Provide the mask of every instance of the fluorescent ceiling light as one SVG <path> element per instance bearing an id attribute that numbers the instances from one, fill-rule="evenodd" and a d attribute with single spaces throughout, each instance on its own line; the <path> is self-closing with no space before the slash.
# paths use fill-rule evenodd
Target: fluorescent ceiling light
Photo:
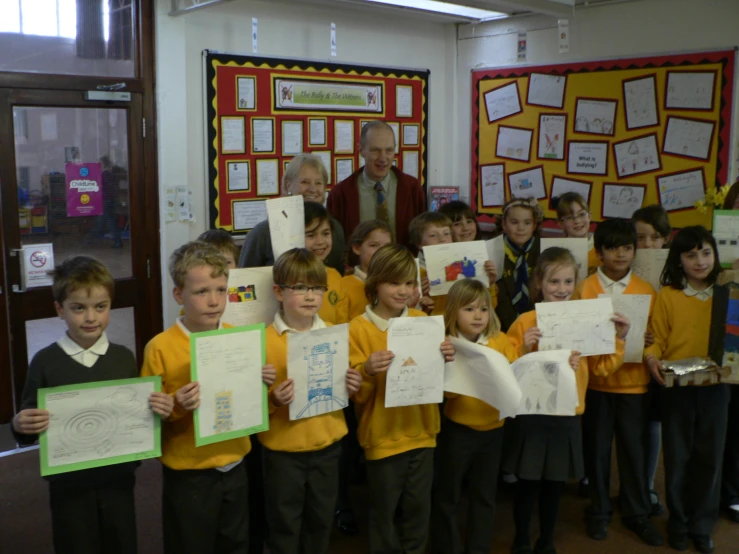
<path id="1" fill-rule="evenodd" d="M 505 13 L 475 8 L 442 1 L 432 0 L 367 0 L 370 2 L 426 11 L 459 16 L 478 20 L 508 17 Z"/>

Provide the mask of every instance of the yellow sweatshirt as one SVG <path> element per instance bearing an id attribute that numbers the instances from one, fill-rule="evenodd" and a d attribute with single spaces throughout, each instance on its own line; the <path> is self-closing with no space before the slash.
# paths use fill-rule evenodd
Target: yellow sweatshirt
<path id="1" fill-rule="evenodd" d="M 589 375 L 607 376 L 615 371 L 623 362 L 625 342 L 617 338 L 616 343 L 616 353 L 608 355 L 581 357 L 576 375 L 579 403 L 576 412 L 579 415 L 583 413 L 585 408 L 585 394 L 588 387 Z M 518 350 L 519 355 L 524 355 L 523 337 L 526 330 L 536 326 L 536 312 L 533 310 L 520 315 L 510 328 L 507 334 L 511 342 Z"/>
<path id="2" fill-rule="evenodd" d="M 694 296 L 687 296 L 683 290 L 679 290 L 667 285 L 661 289 L 657 294 L 651 321 L 651 330 L 654 336 L 654 344 L 645 350 L 645 360 L 650 354 L 661 360 L 678 360 L 696 356 L 707 356 L 708 352 L 712 305 L 711 299 L 703 301 Z"/>
<path id="3" fill-rule="evenodd" d="M 183 410 L 175 400 L 175 407 L 170 417 L 162 422 L 162 451 L 161 462 L 169 468 L 177 470 L 196 470 L 220 467 L 236 462 L 248 454 L 251 449 L 250 437 L 246 437 L 195 447 L 193 412 Z M 191 382 L 190 359 L 190 337 L 178 321 L 173 326 L 154 337 L 145 348 L 141 376 L 162 376 L 162 390 L 173 397 L 178 389 Z"/>
<path id="4" fill-rule="evenodd" d="M 602 261 L 600 260 L 594 247 L 589 250 L 588 255 L 588 276 L 592 275 L 597 269 L 599 267 L 602 265 Z"/>
<path id="5" fill-rule="evenodd" d="M 323 298 L 322 306 L 318 313 L 319 316 L 324 322 L 336 325 L 348 322 L 347 301 L 345 292 L 342 286 L 342 277 L 335 268 L 326 267 L 328 289 Z"/>
<path id="6" fill-rule="evenodd" d="M 363 368 L 371 353 L 387 349 L 387 331 L 379 329 L 365 314 L 352 320 L 349 331 L 350 349 L 350 366 L 362 374 L 363 381 L 359 391 L 353 396 L 359 412 L 358 439 L 365 452 L 366 460 L 377 460 L 419 448 L 430 448 L 436 446 L 436 436 L 440 429 L 440 417 L 438 404 L 430 404 L 390 408 L 385 408 L 385 396 L 386 372 L 370 377 Z M 423 317 L 425 313 L 410 308 L 407 312 L 408 317 Z"/>
<path id="7" fill-rule="evenodd" d="M 445 414 L 450 420 L 478 431 L 486 431 L 502 427 L 505 420 L 501 420 L 499 411 L 483 401 L 473 397 L 448 392 L 444 394 L 447 398 L 445 405 Z M 511 343 L 503 332 L 499 332 L 496 336 L 490 337 L 486 343 L 488 347 L 502 354 L 511 362 L 515 361 L 519 356 L 517 350 Z"/>
<path id="8" fill-rule="evenodd" d="M 336 442 L 348 433 L 342 409 L 325 414 L 293 421 L 289 420 L 289 406 L 278 407 L 274 404 L 273 389 L 288 378 L 287 369 L 287 343 L 289 331 L 279 334 L 274 322 L 266 330 L 266 363 L 274 365 L 276 372 L 276 380 L 269 392 L 269 400 L 270 423 L 269 430 L 258 435 L 260 441 L 267 449 L 288 452 L 306 452 L 324 449 Z M 347 368 L 334 368 L 338 371 L 346 371 Z"/>
<path id="9" fill-rule="evenodd" d="M 365 290 L 364 286 L 365 282 L 356 272 L 352 275 L 349 275 L 342 278 L 342 287 L 346 295 L 347 305 L 348 321 L 352 320 L 356 317 L 364 313 L 365 309 L 368 304 L 368 301 L 365 295 Z"/>
<path id="10" fill-rule="evenodd" d="M 606 376 L 590 375 L 588 388 L 602 392 L 629 394 L 639 394 L 646 393 L 652 376 L 644 363 L 624 363 L 620 368 L 616 368 L 615 373 Z M 604 292 L 597 272 L 580 283 L 573 295 L 573 299 L 596 299 Z M 650 295 L 650 315 L 653 308 L 656 294 L 652 286 L 632 273 L 629 282 L 623 294 L 635 294 Z"/>

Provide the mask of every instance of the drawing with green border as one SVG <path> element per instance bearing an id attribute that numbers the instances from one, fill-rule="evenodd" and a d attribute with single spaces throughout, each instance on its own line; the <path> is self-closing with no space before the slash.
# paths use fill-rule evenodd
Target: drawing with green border
<path id="1" fill-rule="evenodd" d="M 191 379 L 200 384 L 200 405 L 194 412 L 195 445 L 200 446 L 240 438 L 269 429 L 267 388 L 262 379 L 262 368 L 266 361 L 266 340 L 264 323 L 190 334 L 191 362 Z"/>
<path id="2" fill-rule="evenodd" d="M 38 409 L 49 410 L 49 428 L 39 436 L 40 448 L 41 474 L 44 476 L 152 458 L 161 456 L 161 417 L 150 409 L 149 400 L 151 393 L 161 391 L 161 376 L 85 383 L 38 389 Z"/>

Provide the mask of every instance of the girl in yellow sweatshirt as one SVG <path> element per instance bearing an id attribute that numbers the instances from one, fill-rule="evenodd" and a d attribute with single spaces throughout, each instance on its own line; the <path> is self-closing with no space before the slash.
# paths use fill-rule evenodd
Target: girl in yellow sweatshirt
<path id="1" fill-rule="evenodd" d="M 391 317 L 424 317 L 423 312 L 407 308 L 407 303 L 417 285 L 415 259 L 403 246 L 392 244 L 378 249 L 369 264 L 365 286 L 366 295 L 369 302 L 364 314 L 350 322 L 350 365 L 363 375 L 362 385 L 353 398 L 360 413 L 358 437 L 366 455 L 370 510 L 369 539 L 370 553 L 401 552 L 408 554 L 422 554 L 425 550 L 430 512 L 433 471 L 433 453 L 440 424 L 438 404 L 430 404 L 385 408 L 386 375 L 395 355 L 387 349 L 387 328 Z M 453 359 L 454 348 L 447 340 L 439 346 L 447 362 Z"/>
<path id="2" fill-rule="evenodd" d="M 518 476 L 518 481 L 513 510 L 516 533 L 511 554 L 556 554 L 553 539 L 560 499 L 566 479 L 583 477 L 583 462 L 580 417 L 585 408 L 585 397 L 589 373 L 606 376 L 616 370 L 623 362 L 626 335 L 630 326 L 628 319 L 618 313 L 613 316 L 617 334 L 615 354 L 581 358 L 578 352 L 573 352 L 569 362 L 576 374 L 579 403 L 575 416 L 523 415 L 515 418 L 506 425 L 507 452 L 503 462 L 504 470 Z M 546 302 L 561 302 L 570 300 L 575 289 L 577 262 L 566 248 L 553 247 L 542 251 L 533 274 L 537 293 L 533 298 Z M 536 350 L 542 334 L 536 324 L 536 312 L 532 310 L 519 316 L 506 334 L 522 355 Z M 539 501 L 540 535 L 534 550 L 530 545 L 530 523 L 537 496 Z"/>
<path id="3" fill-rule="evenodd" d="M 492 544 L 494 511 L 498 475 L 503 445 L 503 422 L 497 409 L 478 399 L 469 396 L 446 393 L 444 429 L 439 438 L 437 466 L 437 474 L 443 477 L 436 483 L 432 519 L 432 552 L 440 554 L 459 554 L 463 552 L 457 514 L 463 483 L 466 478 L 471 484 L 468 495 L 467 528 L 464 552 L 489 552 Z M 500 330 L 500 324 L 494 312 L 489 292 L 481 282 L 474 280 L 463 280 L 455 283 L 448 292 L 445 317 L 447 334 L 486 346 L 501 353 L 512 363 L 518 356 L 517 350 Z"/>
<path id="4" fill-rule="evenodd" d="M 718 517 L 723 453 L 726 432 L 729 392 L 725 384 L 704 386 L 675 386 L 664 389 L 662 431 L 665 472 L 666 501 L 669 510 L 668 541 L 675 550 L 686 550 L 689 536 L 699 552 L 708 553 L 714 550 L 711 534 Z M 645 360 L 654 379 L 662 385 L 663 360 L 669 361 L 708 356 L 713 287 L 721 269 L 714 236 L 701 225 L 681 229 L 673 239 L 661 278 L 662 289 L 658 292 L 651 322 L 654 344 L 645 350 Z"/>

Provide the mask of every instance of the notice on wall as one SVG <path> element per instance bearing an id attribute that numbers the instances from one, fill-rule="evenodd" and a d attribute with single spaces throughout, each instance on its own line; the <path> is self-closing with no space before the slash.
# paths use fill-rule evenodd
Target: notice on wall
<path id="1" fill-rule="evenodd" d="M 99 216 L 103 214 L 103 184 L 101 163 L 65 163 L 67 202 L 67 217 Z"/>
<path id="2" fill-rule="evenodd" d="M 22 289 L 25 290 L 31 288 L 47 286 L 51 286 L 53 282 L 54 259 L 53 248 L 53 244 L 48 243 L 46 244 L 38 244 L 22 245 L 22 252 L 21 266 L 22 272 Z"/>

